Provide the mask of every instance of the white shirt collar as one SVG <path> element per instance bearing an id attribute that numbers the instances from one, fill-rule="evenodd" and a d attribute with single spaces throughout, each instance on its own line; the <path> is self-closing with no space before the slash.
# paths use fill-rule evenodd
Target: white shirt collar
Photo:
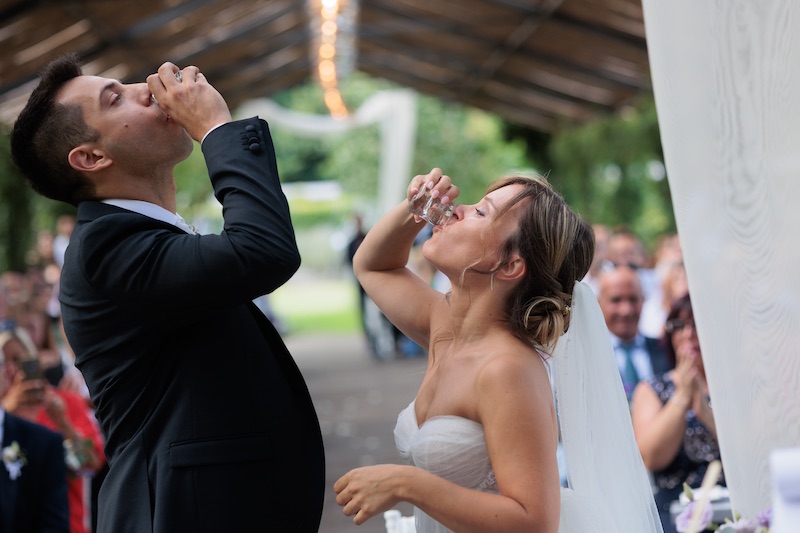
<path id="1" fill-rule="evenodd" d="M 638 333 L 630 342 L 626 342 L 617 336 L 611 333 L 609 333 L 612 339 L 612 343 L 615 348 L 630 344 L 636 349 L 645 349 L 644 337 Z"/>
<path id="2" fill-rule="evenodd" d="M 174 225 L 191 234 L 197 233 L 180 215 L 171 212 L 160 206 L 146 201 L 126 199 L 104 199 L 102 202 L 147 216 L 154 219 Z"/>

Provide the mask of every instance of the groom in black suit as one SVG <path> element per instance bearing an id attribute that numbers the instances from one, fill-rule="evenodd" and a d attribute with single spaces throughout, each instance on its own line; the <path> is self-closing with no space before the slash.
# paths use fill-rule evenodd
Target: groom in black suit
<path id="1" fill-rule="evenodd" d="M 324 458 L 318 421 L 303 378 L 273 326 L 250 301 L 281 286 L 296 272 L 300 261 L 286 200 L 281 190 L 270 133 L 265 122 L 256 118 L 233 122 L 226 103 L 195 66 L 179 69 L 167 62 L 144 83 L 125 85 L 110 79 L 83 75 L 73 56 L 51 62 L 13 129 L 13 158 L 38 193 L 79 206 L 77 221 L 65 259 L 60 294 L 65 330 L 91 394 L 107 442 L 106 451 L 110 468 L 99 495 L 98 532 L 316 532 L 320 521 L 324 488 Z M 223 206 L 224 228 L 220 235 L 196 235 L 176 213 L 174 167 L 191 153 L 192 139 L 201 143 L 214 193 Z"/>

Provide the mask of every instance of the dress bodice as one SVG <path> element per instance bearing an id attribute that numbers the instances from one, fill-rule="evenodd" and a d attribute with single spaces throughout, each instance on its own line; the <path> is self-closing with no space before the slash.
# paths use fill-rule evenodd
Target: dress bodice
<path id="1" fill-rule="evenodd" d="M 449 481 L 464 487 L 485 492 L 499 493 L 491 463 L 488 454 L 482 425 L 472 420 L 457 416 L 437 416 L 429 418 L 420 428 L 415 411 L 415 404 L 413 400 L 398 416 L 397 422 L 394 432 L 396 446 L 401 456 L 410 464 L 421 468 Z M 417 533 L 444 533 L 450 531 L 430 518 L 419 510 L 415 508 L 416 526 Z"/>

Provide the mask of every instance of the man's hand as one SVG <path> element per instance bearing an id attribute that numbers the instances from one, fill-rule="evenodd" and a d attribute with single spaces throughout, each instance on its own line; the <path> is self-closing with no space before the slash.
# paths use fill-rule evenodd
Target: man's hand
<path id="1" fill-rule="evenodd" d="M 218 91 L 208 83 L 204 75 L 194 66 L 187 66 L 181 71 L 174 63 L 166 62 L 159 68 L 158 73 L 148 76 L 147 83 L 160 108 L 185 129 L 194 140 L 200 141 L 211 128 L 232 121 L 231 114 L 225 101 Z M 181 73 L 180 80 L 175 75 Z"/>

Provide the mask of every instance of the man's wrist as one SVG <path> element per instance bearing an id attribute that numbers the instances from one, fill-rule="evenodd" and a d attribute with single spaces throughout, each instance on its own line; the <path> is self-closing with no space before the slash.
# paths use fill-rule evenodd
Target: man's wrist
<path id="1" fill-rule="evenodd" d="M 206 132 L 203 136 L 200 142 L 201 146 L 207 137 L 211 132 L 227 123 L 228 122 L 222 122 L 215 125 Z"/>

